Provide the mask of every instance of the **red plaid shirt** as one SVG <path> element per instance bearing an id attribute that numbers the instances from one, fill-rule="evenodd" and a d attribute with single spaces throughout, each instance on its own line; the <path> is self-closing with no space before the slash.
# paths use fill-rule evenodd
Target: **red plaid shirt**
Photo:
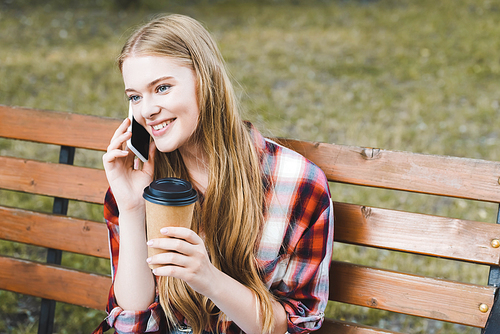
<path id="1" fill-rule="evenodd" d="M 260 156 L 267 203 L 263 233 L 257 255 L 258 264 L 263 273 L 263 280 L 273 294 L 283 306 L 287 314 L 289 333 L 305 333 L 318 329 L 322 324 L 329 291 L 328 276 L 333 244 L 333 208 L 327 180 L 324 174 L 318 167 L 295 152 L 262 137 L 254 128 L 250 126 L 251 132 Z M 147 310 L 138 312 L 124 311 L 116 302 L 112 286 L 107 307 L 108 316 L 98 332 L 113 326 L 118 333 L 167 333 L 165 315 L 157 299 Z M 108 191 L 105 201 L 105 217 L 109 231 L 109 239 L 112 262 L 113 280 L 119 257 L 119 227 L 118 210 L 112 194 Z M 224 326 L 226 334 L 241 333 L 240 329 L 234 324 L 229 323 Z"/>

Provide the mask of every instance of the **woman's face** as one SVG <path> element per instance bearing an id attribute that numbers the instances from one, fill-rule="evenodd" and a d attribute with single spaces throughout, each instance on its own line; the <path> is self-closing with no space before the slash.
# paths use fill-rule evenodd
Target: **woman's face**
<path id="1" fill-rule="evenodd" d="M 187 149 L 191 144 L 190 140 L 198 125 L 199 110 L 196 91 L 196 79 L 194 71 L 186 66 L 182 66 L 172 58 L 157 56 L 130 56 L 123 61 L 122 72 L 125 85 L 125 92 L 131 102 L 135 119 L 144 126 L 154 139 L 157 149 L 162 152 L 171 152 L 180 148 Z"/>

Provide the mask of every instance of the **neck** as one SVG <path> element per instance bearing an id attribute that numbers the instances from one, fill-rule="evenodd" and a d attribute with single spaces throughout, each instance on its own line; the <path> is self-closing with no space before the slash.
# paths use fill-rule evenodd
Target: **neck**
<path id="1" fill-rule="evenodd" d="M 198 145 L 185 145 L 178 149 L 180 153 L 187 170 L 194 184 L 193 184 L 200 192 L 204 194 L 208 186 L 208 179 L 209 175 L 208 160 L 205 153 L 203 151 Z"/>

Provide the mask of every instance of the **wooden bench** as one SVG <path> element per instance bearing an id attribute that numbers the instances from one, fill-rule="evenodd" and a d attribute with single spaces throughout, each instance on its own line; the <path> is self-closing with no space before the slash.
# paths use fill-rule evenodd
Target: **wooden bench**
<path id="1" fill-rule="evenodd" d="M 0 189 L 54 197 L 54 213 L 40 213 L 19 208 L 0 206 L 0 239 L 49 248 L 54 255 L 47 264 L 0 255 L 0 289 L 41 297 L 49 305 L 52 300 L 104 310 L 110 283 L 110 276 L 78 271 L 58 265 L 61 250 L 109 259 L 106 224 L 64 216 L 68 200 L 102 204 L 107 185 L 103 170 L 72 165 L 75 148 L 104 151 L 114 130 L 122 120 L 56 112 L 0 106 L 0 137 L 61 146 L 60 163 L 52 163 L 24 158 L 0 156 Z M 337 259 L 331 263 L 330 299 L 334 301 L 480 328 L 487 334 L 500 333 L 500 306 L 497 300 L 500 281 L 500 225 L 489 223 L 335 202 L 335 242 L 468 262 L 491 268 L 484 285 L 471 284 L 351 263 L 351 259 Z M 426 194 L 494 203 L 500 203 L 500 163 L 489 161 L 388 151 L 376 149 L 279 139 L 281 143 L 301 153 L 322 168 L 331 182 L 335 182 Z M 333 319 L 325 322 L 320 333 L 396 333 L 391 331 Z M 50 306 L 44 306 L 45 310 L 40 321 L 40 332 L 47 333 L 51 332 Z"/>

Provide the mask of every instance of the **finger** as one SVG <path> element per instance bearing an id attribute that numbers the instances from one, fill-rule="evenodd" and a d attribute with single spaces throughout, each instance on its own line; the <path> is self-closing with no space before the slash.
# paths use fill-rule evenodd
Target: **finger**
<path id="1" fill-rule="evenodd" d="M 120 158 L 124 158 L 128 156 L 130 152 L 129 151 L 117 150 L 113 150 L 106 152 L 103 156 L 103 163 L 111 163 L 115 161 L 116 159 Z"/>
<path id="2" fill-rule="evenodd" d="M 131 135 L 127 130 L 130 124 L 130 120 L 126 117 L 115 131 L 112 138 L 111 137 L 110 143 L 107 148 L 107 152 L 110 152 L 114 150 L 120 150 L 122 151 L 119 155 L 116 151 L 113 155 L 103 156 L 103 162 L 111 162 L 115 160 L 117 156 L 123 157 L 127 155 L 126 150 L 123 146 L 123 143 L 129 139 Z"/>
<path id="3" fill-rule="evenodd" d="M 112 137 L 111 141 L 112 141 L 119 136 L 127 131 L 127 130 L 130 125 L 130 120 L 131 119 L 127 118 L 123 120 L 123 121 L 115 131 Z"/>
<path id="4" fill-rule="evenodd" d="M 155 276 L 165 276 L 177 278 L 185 281 L 184 275 L 185 269 L 185 268 L 177 266 L 169 265 L 164 265 L 166 266 L 161 266 L 153 269 L 152 271 Z"/>
<path id="5" fill-rule="evenodd" d="M 163 266 L 168 265 L 182 267 L 186 267 L 187 263 L 188 263 L 189 259 L 188 257 L 180 253 L 172 252 L 167 252 L 163 253 L 160 253 L 148 258 L 147 261 L 148 264 L 162 265 Z"/>
<path id="6" fill-rule="evenodd" d="M 126 132 L 112 139 L 108 147 L 107 148 L 108 151 L 116 149 L 125 150 L 126 150 L 126 141 L 131 138 L 131 132 Z"/>
<path id="7" fill-rule="evenodd" d="M 173 252 L 168 253 L 160 254 L 148 259 L 149 264 L 156 265 L 156 267 L 152 270 L 155 276 L 165 276 L 174 277 L 183 280 L 189 284 L 189 281 L 199 275 L 199 265 L 191 268 L 192 264 L 192 260 L 188 257 L 181 254 L 177 254 Z"/>
<path id="8" fill-rule="evenodd" d="M 188 228 L 184 227 L 174 227 L 168 226 L 170 227 L 165 227 L 160 230 L 161 234 L 162 234 L 168 237 L 173 238 L 185 240 L 187 242 L 194 245 L 203 244 L 201 237 L 192 230 Z"/>
<path id="9" fill-rule="evenodd" d="M 166 251 L 175 252 L 189 256 L 194 254 L 195 252 L 194 248 L 195 246 L 186 241 L 182 239 L 170 238 L 158 238 L 156 239 L 151 239 L 147 244 L 149 247 L 161 249 Z"/>

